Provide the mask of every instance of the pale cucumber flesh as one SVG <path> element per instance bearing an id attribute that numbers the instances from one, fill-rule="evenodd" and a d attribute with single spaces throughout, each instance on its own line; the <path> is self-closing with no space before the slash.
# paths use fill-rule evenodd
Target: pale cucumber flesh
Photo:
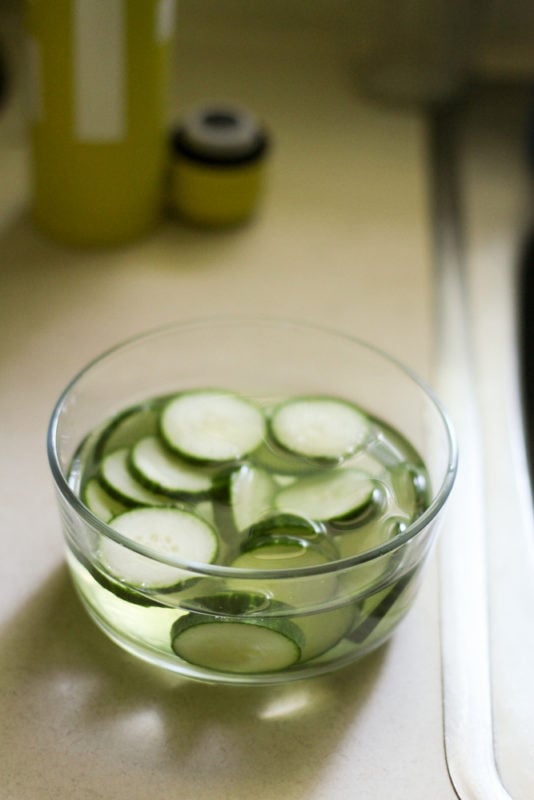
<path id="1" fill-rule="evenodd" d="M 187 618 L 180 618 L 171 632 L 173 650 L 181 658 L 198 666 L 218 671 L 255 674 L 281 670 L 293 666 L 299 659 L 302 651 L 303 637 L 299 628 L 289 621 L 251 620 L 237 621 L 230 618 L 220 618 L 213 621 L 197 615 L 191 615 Z"/>

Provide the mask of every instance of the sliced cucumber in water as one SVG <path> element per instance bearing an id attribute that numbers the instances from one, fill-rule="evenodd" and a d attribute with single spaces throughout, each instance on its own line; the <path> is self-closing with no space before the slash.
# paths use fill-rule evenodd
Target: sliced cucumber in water
<path id="1" fill-rule="evenodd" d="M 342 470 L 331 470 L 320 474 L 299 479 L 287 487 L 280 489 L 275 498 L 275 507 L 282 511 L 287 511 L 317 520 L 326 521 L 354 521 L 380 504 L 381 495 L 378 484 L 365 473 L 355 469 L 344 469 Z"/>
<path id="2" fill-rule="evenodd" d="M 171 449 L 189 460 L 207 464 L 216 464 L 240 459 L 257 449 L 263 441 L 265 434 L 265 419 L 261 409 L 245 398 L 227 391 L 211 389 L 184 392 L 171 399 L 163 409 L 160 421 L 160 431 L 166 443 Z"/>
<path id="3" fill-rule="evenodd" d="M 129 466 L 130 450 L 126 448 L 122 448 L 105 456 L 100 464 L 99 475 L 106 490 L 115 498 L 126 505 L 140 505 L 144 506 L 165 505 L 169 503 L 169 498 L 151 491 L 141 484 L 133 475 Z"/>
<path id="4" fill-rule="evenodd" d="M 230 504 L 232 508 L 234 523 L 238 532 L 244 531 L 269 511 L 272 507 L 273 500 L 277 487 L 273 477 L 263 469 L 251 465 L 245 464 L 233 473 L 230 479 Z"/>
<path id="5" fill-rule="evenodd" d="M 409 518 L 413 520 L 423 512 L 428 504 L 428 479 L 424 471 L 413 464 L 408 463 L 404 463 L 394 467 L 390 472 L 390 477 L 395 498 L 400 508 Z"/>
<path id="6" fill-rule="evenodd" d="M 147 507 L 129 510 L 112 519 L 109 525 L 132 542 L 149 548 L 162 557 L 171 557 L 190 562 L 213 563 L 217 556 L 219 543 L 216 531 L 206 520 L 188 509 L 172 507 Z M 146 557 L 107 537 L 101 537 L 98 554 L 99 560 L 105 570 L 118 579 L 134 586 L 159 590 L 177 586 L 191 575 L 184 570 Z"/>
<path id="7" fill-rule="evenodd" d="M 355 603 L 323 612 L 292 618 L 304 635 L 304 644 L 301 655 L 301 661 L 315 658 L 336 645 L 348 632 L 358 618 L 359 608 Z"/>
<path id="8" fill-rule="evenodd" d="M 314 460 L 287 451 L 278 446 L 269 438 L 251 455 L 251 460 L 253 464 L 270 472 L 282 476 L 296 477 L 298 476 L 312 473 L 321 468 Z"/>
<path id="9" fill-rule="evenodd" d="M 104 430 L 92 433 L 76 465 L 82 497 L 91 510 L 133 544 L 145 547 L 160 556 L 152 559 L 105 536 L 94 536 L 94 559 L 76 553 L 86 583 L 93 582 L 107 603 L 115 602 L 133 639 L 141 612 L 159 614 L 157 640 L 168 656 L 169 646 L 182 659 L 205 669 L 235 673 L 267 673 L 336 657 L 371 637 L 381 620 L 402 613 L 411 592 L 402 580 L 391 586 L 401 567 L 397 551 L 339 571 L 331 562 L 366 551 L 394 538 L 427 506 L 429 490 L 423 464 L 402 438 L 349 402 L 328 396 L 296 397 L 274 405 L 266 399 L 264 409 L 236 393 L 219 389 L 199 389 L 156 399 L 116 417 Z M 235 570 L 233 577 L 205 577 L 164 561 L 219 563 Z M 155 642 L 151 617 L 139 639 Z"/>
<path id="10" fill-rule="evenodd" d="M 271 610 L 273 605 L 269 598 L 262 594 L 243 591 L 227 591 L 218 591 L 209 595 L 196 595 L 189 597 L 182 603 L 182 607 L 188 610 L 206 614 L 214 614 L 218 616 L 229 616 L 233 617 L 253 614 L 257 615 L 261 611 Z"/>
<path id="11" fill-rule="evenodd" d="M 198 499 L 207 497 L 212 489 L 213 481 L 212 475 L 206 470 L 186 462 L 166 450 L 157 436 L 146 436 L 137 441 L 131 450 L 129 462 L 130 467 L 136 478 L 150 490 L 179 499 Z"/>
<path id="12" fill-rule="evenodd" d="M 125 505 L 110 495 L 96 478 L 92 478 L 87 482 L 82 493 L 82 500 L 92 513 L 107 524 L 112 518 L 126 509 Z"/>
<path id="13" fill-rule="evenodd" d="M 243 552 L 253 550 L 264 545 L 273 544 L 289 545 L 294 544 L 298 546 L 311 547 L 319 552 L 329 560 L 336 560 L 340 556 L 332 538 L 327 532 L 325 526 L 320 522 L 289 513 L 277 513 L 261 519 L 250 527 L 247 537 L 242 544 L 241 548 Z"/>
<path id="14" fill-rule="evenodd" d="M 155 434 L 158 426 L 159 412 L 157 405 L 144 405 L 144 404 L 127 410 L 117 415 L 105 427 L 100 436 L 95 448 L 95 458 L 100 459 L 110 452 L 126 447 L 130 447 L 142 437 Z"/>
<path id="15" fill-rule="evenodd" d="M 211 501 L 207 500 L 202 500 L 204 501 L 199 502 L 194 505 L 194 509 L 197 514 L 201 517 L 207 521 L 213 526 L 215 526 L 215 517 L 213 505 Z"/>
<path id="16" fill-rule="evenodd" d="M 301 651 L 299 661 L 304 661 L 317 656 L 336 644 L 349 630 L 354 624 L 358 613 L 356 605 L 352 604 L 319 613 L 302 616 L 277 618 L 276 626 L 290 633 L 293 638 L 297 637 L 296 628 L 301 632 L 298 641 Z M 266 618 L 261 616 L 261 612 L 269 609 L 270 614 L 277 605 L 287 612 L 288 606 L 270 600 L 261 594 L 238 591 L 234 592 L 223 592 L 209 596 L 191 598 L 185 605 L 192 611 L 199 610 L 197 615 L 213 620 L 213 615 L 237 622 L 243 621 L 243 616 L 252 615 L 253 620 L 260 619 L 260 623 L 264 623 Z M 288 621 L 296 626 L 289 629 L 284 625 Z M 231 629 L 221 630 L 221 634 L 231 634 Z M 174 632 L 181 627 L 176 622 Z M 230 641 L 226 647 L 233 647 Z"/>
<path id="17" fill-rule="evenodd" d="M 384 589 L 381 593 L 370 598 L 364 603 L 362 619 L 350 634 L 350 639 L 359 644 L 363 643 L 374 631 L 385 617 L 389 615 L 394 605 L 400 603 L 399 616 L 406 611 L 406 604 L 401 604 L 400 600 L 404 594 L 408 594 L 408 589 L 417 572 L 417 568 L 413 568 L 393 584 Z"/>
<path id="18" fill-rule="evenodd" d="M 117 598 L 137 606 L 163 608 L 167 606 L 151 595 L 146 595 L 132 587 L 125 585 L 102 572 L 82 551 L 71 542 L 68 542 L 69 551 L 67 557 L 70 567 L 79 574 L 82 569 L 96 581 L 102 588 L 111 593 Z"/>
<path id="19" fill-rule="evenodd" d="M 337 577 L 334 571 L 319 575 L 296 576 L 289 578 L 229 578 L 225 583 L 228 589 L 245 589 L 252 593 L 261 594 L 274 600 L 294 607 L 318 605 L 334 595 L 337 585 Z M 291 542 L 272 542 L 261 545 L 242 553 L 232 562 L 231 566 L 242 569 L 263 571 L 270 570 L 296 569 L 327 564 L 331 560 L 317 549 L 301 543 Z"/>
<path id="20" fill-rule="evenodd" d="M 345 558 L 361 554 L 382 545 L 387 539 L 387 534 L 384 521 L 380 518 L 372 520 L 368 523 L 357 527 L 353 530 L 349 530 L 337 531 L 335 538 L 336 545 L 340 553 L 341 558 Z"/>
<path id="21" fill-rule="evenodd" d="M 171 630 L 171 644 L 176 655 L 188 662 L 208 669 L 240 674 L 249 673 L 267 673 L 286 669 L 299 661 L 304 643 L 304 638 L 300 628 L 288 619 L 215 617 L 192 612 L 181 617 L 176 621 Z"/>
<path id="22" fill-rule="evenodd" d="M 308 546 L 305 542 L 275 540 L 273 541 L 261 541 L 243 552 L 233 561 L 231 566 L 247 569 L 265 570 L 290 569 L 315 566 L 327 563 L 329 559 L 316 548 Z"/>
<path id="23" fill-rule="evenodd" d="M 350 456 L 364 445 L 370 430 L 370 424 L 367 416 L 355 406 L 345 401 L 326 396 L 294 398 L 281 403 L 274 409 L 270 421 L 270 431 L 277 445 L 293 454 L 324 462 L 338 462 Z"/>

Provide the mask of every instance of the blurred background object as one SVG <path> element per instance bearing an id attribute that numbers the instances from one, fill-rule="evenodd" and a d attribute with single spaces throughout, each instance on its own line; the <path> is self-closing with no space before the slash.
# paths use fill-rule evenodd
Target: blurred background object
<path id="1" fill-rule="evenodd" d="M 18 144 L 25 138 L 25 54 L 23 30 L 23 15 L 24 5 L 22 0 L 0 0 L 0 134 L 2 143 L 8 143 Z"/>
<path id="2" fill-rule="evenodd" d="M 170 186 L 171 203 L 177 214 L 193 223 L 210 226 L 222 226 L 238 224 L 248 219 L 254 212 L 262 189 L 264 174 L 264 164 L 268 143 L 267 134 L 262 125 L 248 109 L 234 103 L 222 102 L 212 102 L 186 112 L 171 136 L 172 162 Z"/>
<path id="3" fill-rule="evenodd" d="M 0 41 L 0 112 L 5 104 L 7 98 L 8 84 L 7 62 L 6 58 L 5 47 L 2 41 Z"/>
<path id="4" fill-rule="evenodd" d="M 436 104 L 452 101 L 465 91 L 476 63 L 476 53 L 487 4 L 484 0 L 400 0 L 392 4 L 389 0 L 359 0 L 358 22 L 362 39 L 362 46 L 358 55 L 358 83 L 364 94 L 385 102 Z"/>
<path id="5" fill-rule="evenodd" d="M 166 98 L 170 48 L 174 27 L 174 0 L 108 0 L 104 3 L 91 0 L 35 0 L 27 3 L 27 60 L 29 95 L 33 219 L 40 229 L 58 240 L 77 245 L 105 245 L 122 243 L 143 234 L 154 226 L 161 212 L 166 154 Z"/>
<path id="6" fill-rule="evenodd" d="M 302 41 L 317 37 L 317 32 L 328 35 L 335 44 L 340 59 L 357 64 L 357 72 L 363 71 L 374 51 L 376 57 L 386 44 L 392 48 L 392 54 L 401 54 L 406 47 L 413 47 L 412 62 L 431 56 L 435 64 L 443 64 L 450 60 L 449 68 L 457 74 L 465 74 L 465 63 L 472 78 L 534 77 L 534 4 L 523 0 L 469 0 L 447 3 L 440 0 L 404 0 L 391 4 L 383 0 L 272 0 L 267 4 L 248 3 L 244 0 L 207 0 L 198 4 L 188 0 L 183 0 L 180 9 L 180 26 L 192 38 L 205 36 L 204 20 L 209 17 L 208 36 L 224 38 L 231 29 L 250 37 L 252 30 L 258 37 L 273 34 L 283 39 L 298 31 Z M 0 0 L 0 46 L 10 80 L 17 91 L 10 92 L 11 98 L 20 96 L 23 53 L 19 21 L 24 11 L 24 0 Z M 29 5 L 52 6 L 58 1 L 34 3 L 30 0 Z M 431 43 L 436 52 L 430 54 L 426 42 Z"/>
<path id="7" fill-rule="evenodd" d="M 174 19 L 174 0 L 115 0 L 106 4 L 79 0 L 0 0 L 0 140 L 17 144 L 31 133 L 34 218 L 41 229 L 58 239 L 82 244 L 125 242 L 155 225 L 160 209 L 160 179 L 163 166 L 163 129 L 166 109 L 170 119 L 181 112 L 181 103 L 188 103 L 178 72 L 172 76 L 173 102 L 165 109 L 163 61 L 171 54 L 179 64 L 179 49 L 169 45 Z M 180 9 L 180 46 L 202 43 L 216 54 L 230 35 L 251 42 L 288 42 L 297 35 L 300 45 L 325 46 L 326 40 L 347 75 L 352 75 L 355 95 L 400 104 L 431 104 L 453 100 L 481 80 L 531 80 L 534 76 L 534 6 L 522 0 L 453 0 L 401 0 L 393 5 L 385 0 L 273 0 L 266 6 L 238 0 L 206 0 L 200 4 L 183 0 Z M 89 105 L 83 119 L 95 121 L 103 111 L 120 117 L 120 103 L 113 102 L 113 74 L 123 80 L 128 99 L 127 137 L 122 140 L 95 141 L 94 130 L 87 139 L 77 137 L 72 126 L 82 106 L 68 99 L 74 67 L 82 69 L 78 48 L 90 37 L 94 43 L 92 67 L 101 86 L 99 114 Z M 113 48 L 113 34 L 119 23 L 137 32 L 128 39 L 128 71 L 106 68 L 105 54 L 120 58 L 120 48 Z M 47 120 L 38 122 L 35 85 L 49 86 Z M 235 98 L 248 104 L 247 79 L 243 76 L 243 97 Z M 31 29 L 25 31 L 22 20 L 25 7 Z M 87 16 L 80 32 L 81 13 Z M 97 23 L 98 13 L 108 24 Z M 98 45 L 99 35 L 108 45 Z"/>

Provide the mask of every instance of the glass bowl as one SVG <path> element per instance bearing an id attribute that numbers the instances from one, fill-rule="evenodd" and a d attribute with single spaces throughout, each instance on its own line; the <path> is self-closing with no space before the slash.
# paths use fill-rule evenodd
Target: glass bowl
<path id="1" fill-rule="evenodd" d="M 48 455 L 63 525 L 68 565 L 77 591 L 89 614 L 111 639 L 134 655 L 188 678 L 228 684 L 272 684 L 322 674 L 354 661 L 386 641 L 410 607 L 455 478 L 457 457 L 455 438 L 446 414 L 429 388 L 405 366 L 369 344 L 313 324 L 265 318 L 220 317 L 175 324 L 136 337 L 99 356 L 74 377 L 57 402 L 48 429 Z M 209 449 L 222 430 L 234 449 L 227 452 Z M 169 469 L 194 483 L 169 487 Z M 193 446 L 177 439 L 180 419 L 187 435 L 194 430 Z M 183 397 L 194 410 L 184 416 Z"/>

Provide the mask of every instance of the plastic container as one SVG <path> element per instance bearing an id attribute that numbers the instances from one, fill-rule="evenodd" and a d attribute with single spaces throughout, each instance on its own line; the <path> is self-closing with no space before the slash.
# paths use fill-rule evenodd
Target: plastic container
<path id="1" fill-rule="evenodd" d="M 264 179 L 264 165 L 268 142 L 266 132 L 249 111 L 238 106 L 221 103 L 205 105 L 186 114 L 181 124 L 173 133 L 171 141 L 172 161 L 170 195 L 171 204 L 178 215 L 195 224 L 218 227 L 238 224 L 248 219 L 255 210 L 262 190 Z"/>
<path id="2" fill-rule="evenodd" d="M 105 0 L 36 0 L 28 4 L 27 15 L 33 203 L 33 218 L 38 228 L 55 239 L 74 245 L 110 245 L 124 242 L 143 234 L 154 226 L 161 211 L 166 153 L 166 94 L 169 71 L 170 44 L 174 27 L 173 0 Z"/>

